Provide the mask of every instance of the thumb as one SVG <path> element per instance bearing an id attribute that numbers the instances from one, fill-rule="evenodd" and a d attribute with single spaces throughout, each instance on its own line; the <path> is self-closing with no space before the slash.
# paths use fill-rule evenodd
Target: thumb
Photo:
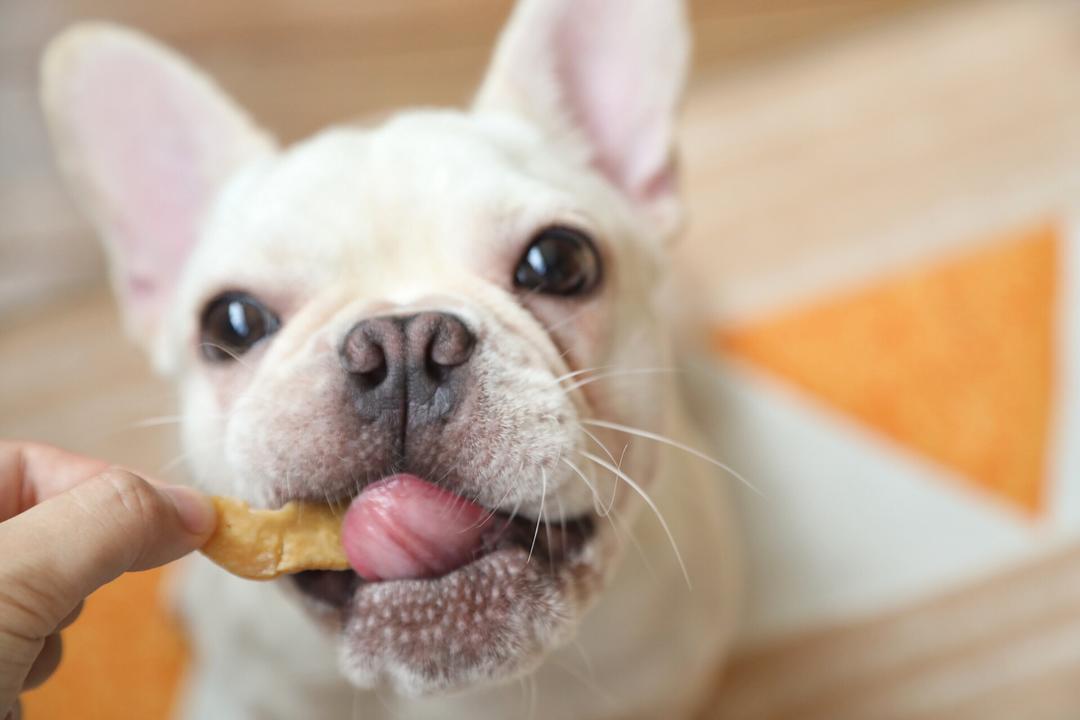
<path id="1" fill-rule="evenodd" d="M 110 469 L 57 495 L 0 524 L 0 646 L 5 636 L 35 644 L 54 632 L 63 619 L 92 591 L 129 570 L 142 570 L 167 563 L 203 546 L 215 526 L 215 513 L 209 500 L 192 489 L 175 486 L 156 486 L 125 470 Z"/>

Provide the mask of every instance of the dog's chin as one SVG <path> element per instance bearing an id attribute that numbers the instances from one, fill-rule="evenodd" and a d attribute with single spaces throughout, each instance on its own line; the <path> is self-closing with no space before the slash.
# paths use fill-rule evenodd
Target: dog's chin
<path id="1" fill-rule="evenodd" d="M 310 613 L 339 637 L 342 672 L 356 687 L 369 688 L 386 682 L 403 695 L 421 695 L 465 689 L 472 686 L 510 679 L 537 666 L 547 652 L 570 639 L 579 620 L 601 589 L 613 550 L 593 515 L 550 524 L 498 515 L 471 561 L 439 577 L 368 582 L 352 571 L 306 571 L 284 579 Z"/>

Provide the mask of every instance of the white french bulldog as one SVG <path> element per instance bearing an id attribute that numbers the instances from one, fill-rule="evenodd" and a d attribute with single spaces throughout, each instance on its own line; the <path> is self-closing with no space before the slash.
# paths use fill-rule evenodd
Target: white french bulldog
<path id="1" fill-rule="evenodd" d="M 266 507 L 301 500 L 364 507 L 366 520 L 344 530 L 353 571 L 308 571 L 267 584 L 238 580 L 198 557 L 185 577 L 181 601 L 196 656 L 182 710 L 188 718 L 684 718 L 699 712 L 732 640 L 739 584 L 736 545 L 722 478 L 682 447 L 690 427 L 669 369 L 673 362 L 665 251 L 680 223 L 671 138 L 689 50 L 683 8 L 677 0 L 525 0 L 514 12 L 472 109 L 404 112 L 375 128 L 344 125 L 282 150 L 198 70 L 148 38 L 105 24 L 80 25 L 53 41 L 44 60 L 43 101 L 61 165 L 77 198 L 105 241 L 128 328 L 180 388 L 183 438 L 193 476 L 204 489 Z"/>

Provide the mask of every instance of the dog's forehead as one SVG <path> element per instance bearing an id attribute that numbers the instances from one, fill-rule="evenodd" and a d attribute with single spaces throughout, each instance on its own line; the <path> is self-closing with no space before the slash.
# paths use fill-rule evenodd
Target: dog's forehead
<path id="1" fill-rule="evenodd" d="M 473 232 L 472 224 L 488 228 L 506 216 L 531 208 L 544 209 L 568 201 L 556 187 L 531 172 L 525 159 L 529 151 L 520 138 L 495 131 L 464 116 L 450 113 L 425 113 L 402 116 L 377 129 L 343 127 L 327 130 L 254 169 L 223 197 L 222 207 L 233 229 L 252 229 L 257 237 L 285 236 L 292 243 L 314 231 L 344 234 L 351 245 L 369 239 L 385 246 L 387 233 L 404 243 L 437 239 L 451 243 L 456 234 Z"/>
<path id="2" fill-rule="evenodd" d="M 330 129 L 246 169 L 228 183 L 216 203 L 181 278 L 174 310 L 187 328 L 212 297 L 229 290 L 244 290 L 281 308 L 297 308 L 325 298 L 406 304 L 431 296 L 484 296 L 488 305 L 512 284 L 515 269 L 537 232 L 550 225 L 571 225 L 594 237 L 604 256 L 608 286 L 640 295 L 657 280 L 659 248 L 623 197 L 579 159 L 561 152 L 525 122 L 515 118 L 437 111 L 402 114 L 375 130 L 347 127 Z"/>
<path id="3" fill-rule="evenodd" d="M 441 272 L 482 271 L 484 263 L 507 262 L 500 254 L 520 251 L 515 245 L 538 225 L 575 214 L 581 195 L 562 165 L 547 154 L 528 128 L 459 113 L 437 111 L 402 114 L 375 129 L 348 126 L 329 129 L 243 171 L 225 187 L 204 228 L 204 235 L 192 259 L 193 274 L 203 285 L 243 285 L 248 277 L 260 282 L 294 271 L 307 284 L 328 283 L 347 275 L 367 275 L 376 263 L 382 276 L 412 274 L 437 266 Z"/>
<path id="4" fill-rule="evenodd" d="M 394 282 L 424 274 L 505 274 L 504 265 L 523 249 L 516 245 L 545 223 L 579 216 L 587 193 L 580 190 L 580 175 L 569 171 L 524 124 L 448 111 L 405 112 L 373 130 L 358 126 L 334 127 L 245 169 L 227 184 L 206 222 L 186 272 L 185 296 L 193 303 L 222 288 L 288 284 L 300 291 L 341 281 L 369 285 L 376 273 L 380 282 Z"/>

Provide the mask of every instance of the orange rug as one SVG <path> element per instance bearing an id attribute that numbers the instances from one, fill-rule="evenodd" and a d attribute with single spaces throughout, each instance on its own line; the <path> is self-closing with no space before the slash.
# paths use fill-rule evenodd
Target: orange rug
<path id="1" fill-rule="evenodd" d="M 715 334 L 715 347 L 764 368 L 912 450 L 955 471 L 975 485 L 1033 516 L 1043 508 L 1047 438 L 1051 407 L 1059 231 L 1052 225 L 1041 225 L 1007 235 L 967 255 L 933 267 L 921 268 L 809 307 L 801 307 L 746 327 L 720 330 Z"/>
<path id="2" fill-rule="evenodd" d="M 126 576 L 95 593 L 87 601 L 80 619 L 64 632 L 64 657 L 57 674 L 42 687 L 23 696 L 24 716 L 30 720 L 154 720 L 170 717 L 180 675 L 185 662 L 186 652 L 179 628 L 163 608 L 161 600 L 161 581 L 164 571 L 160 569 Z"/>

